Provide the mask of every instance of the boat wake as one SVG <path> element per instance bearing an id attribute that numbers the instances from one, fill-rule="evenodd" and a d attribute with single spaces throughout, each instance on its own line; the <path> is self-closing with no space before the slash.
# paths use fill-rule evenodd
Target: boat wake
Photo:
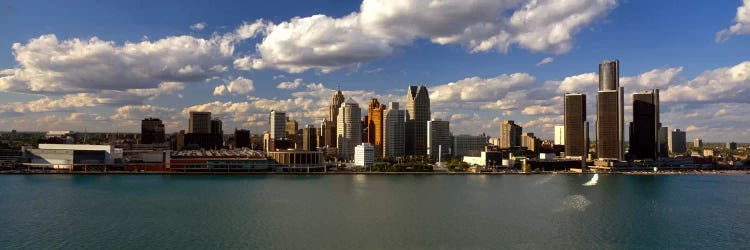
<path id="1" fill-rule="evenodd" d="M 585 186 L 593 186 L 597 185 L 598 181 L 598 175 L 596 172 L 593 177 L 587 182 L 582 185 Z"/>

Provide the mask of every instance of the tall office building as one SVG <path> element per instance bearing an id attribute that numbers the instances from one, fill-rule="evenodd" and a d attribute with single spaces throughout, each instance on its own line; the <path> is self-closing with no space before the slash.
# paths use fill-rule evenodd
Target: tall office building
<path id="1" fill-rule="evenodd" d="M 658 159 L 659 153 L 659 131 L 661 126 L 659 118 L 659 90 L 655 89 L 651 91 L 633 94 L 633 121 L 630 127 L 629 153 L 635 159 L 643 160 L 648 159 L 654 160 Z"/>
<path id="2" fill-rule="evenodd" d="M 564 134 L 565 156 L 568 157 L 582 157 L 585 159 L 588 154 L 588 150 L 586 114 L 586 94 L 564 94 Z"/>
<path id="3" fill-rule="evenodd" d="M 452 137 L 452 156 L 480 156 L 482 151 L 484 151 L 486 146 L 488 145 L 489 137 L 485 135 L 478 135 L 476 136 L 472 135 L 457 135 Z"/>
<path id="4" fill-rule="evenodd" d="M 406 130 L 406 155 L 425 155 L 427 151 L 427 122 L 431 119 L 430 102 L 428 91 L 426 86 L 422 85 L 418 86 L 408 86 L 408 92 L 406 98 L 406 113 L 407 117 Z"/>
<path id="5" fill-rule="evenodd" d="M 399 110 L 399 102 L 390 102 L 388 107 L 383 116 L 383 158 L 392 158 L 401 157 L 405 155 L 405 110 Z"/>
<path id="6" fill-rule="evenodd" d="M 237 148 L 249 148 L 251 147 L 250 138 L 250 132 L 249 130 L 241 129 L 235 129 L 234 135 L 235 143 L 234 147 Z"/>
<path id="7" fill-rule="evenodd" d="M 188 133 L 204 133 L 206 134 L 211 133 L 211 112 L 202 112 L 191 111 L 189 114 L 189 128 Z"/>
<path id="8" fill-rule="evenodd" d="M 736 151 L 737 149 L 737 143 L 735 142 L 728 142 L 726 145 L 727 149 L 731 152 Z"/>
<path id="9" fill-rule="evenodd" d="M 703 147 L 703 142 L 701 138 L 696 138 L 693 143 L 693 147 L 698 148 L 699 148 L 699 149 Z"/>
<path id="10" fill-rule="evenodd" d="M 675 154 L 681 154 L 686 152 L 687 151 L 686 144 L 686 132 L 679 129 L 675 129 L 675 130 L 670 132 L 669 135 L 668 141 L 669 147 L 669 151 Z"/>
<path id="11" fill-rule="evenodd" d="M 272 110 L 269 116 L 269 131 L 270 139 L 279 139 L 286 138 L 286 116 L 285 112 L 281 112 Z"/>
<path id="12" fill-rule="evenodd" d="M 315 151 L 317 147 L 318 143 L 318 139 L 317 128 L 316 128 L 311 125 L 309 125 L 304 128 L 303 129 L 303 140 L 302 149 L 308 151 Z"/>
<path id="13" fill-rule="evenodd" d="M 337 135 L 338 155 L 340 159 L 347 161 L 353 160 L 354 148 L 362 142 L 362 133 L 361 110 L 358 104 L 353 99 L 349 98 L 345 103 L 343 103 L 339 109 L 337 120 Z"/>
<path id="14" fill-rule="evenodd" d="M 668 140 L 669 131 L 668 127 L 662 127 L 659 127 L 659 131 L 658 135 L 659 139 L 659 157 L 668 157 L 669 155 Z"/>
<path id="15" fill-rule="evenodd" d="M 222 121 L 218 119 L 212 119 L 211 122 L 211 134 L 216 134 L 223 135 L 223 128 Z"/>
<path id="16" fill-rule="evenodd" d="M 346 100 L 343 94 L 337 86 L 337 90 L 334 94 L 331 99 L 331 103 L 329 106 L 329 111 L 327 120 L 324 120 L 321 126 L 323 134 L 324 140 L 324 145 L 328 147 L 337 147 L 337 129 L 336 127 L 338 123 L 337 118 L 338 118 L 339 110 L 342 104 Z"/>
<path id="17" fill-rule="evenodd" d="M 554 144 L 557 145 L 564 145 L 565 143 L 565 126 L 555 126 L 554 129 Z"/>
<path id="18" fill-rule="evenodd" d="M 165 129 L 164 125 L 160 119 L 156 118 L 147 118 L 142 120 L 141 129 L 141 144 L 157 144 L 165 142 Z"/>
<path id="19" fill-rule="evenodd" d="M 624 112 L 623 95 L 624 89 L 619 84 L 619 60 L 605 61 L 599 65 L 599 89 L 597 99 L 597 153 L 599 159 L 608 160 L 623 160 L 624 152 L 623 144 L 624 130 Z"/>
<path id="20" fill-rule="evenodd" d="M 368 106 L 367 125 L 367 131 L 366 142 L 373 144 L 375 151 L 375 156 L 382 156 L 383 140 L 383 114 L 386 109 L 386 105 L 380 104 L 376 98 L 372 98 Z"/>
<path id="21" fill-rule="evenodd" d="M 427 149 L 426 153 L 434 160 L 440 160 L 444 157 L 450 154 L 451 141 L 449 121 L 444 121 L 436 119 L 427 122 Z"/>
<path id="22" fill-rule="evenodd" d="M 321 124 L 321 140 L 320 142 L 322 147 L 328 147 L 335 148 L 336 146 L 336 126 L 334 122 L 330 120 L 326 119 L 324 119 Z"/>
<path id="23" fill-rule="evenodd" d="M 505 148 L 516 147 L 521 146 L 522 127 L 516 124 L 515 124 L 513 120 L 505 120 L 500 126 L 500 138 L 499 136 L 500 143 L 499 148 Z"/>

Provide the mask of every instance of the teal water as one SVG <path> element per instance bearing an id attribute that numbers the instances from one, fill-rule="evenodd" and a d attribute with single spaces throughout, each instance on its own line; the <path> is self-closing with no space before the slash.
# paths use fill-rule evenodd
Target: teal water
<path id="1" fill-rule="evenodd" d="M 597 186 L 582 186 L 592 175 L 509 175 L 505 176 L 447 175 L 402 175 L 394 176 L 362 175 L 262 176 L 58 175 L 0 175 L 0 249 L 155 249 L 224 249 L 228 248 L 299 249 L 465 249 L 542 248 L 546 249 L 619 248 L 750 248 L 750 175 L 676 175 L 646 176 L 600 175 Z"/>

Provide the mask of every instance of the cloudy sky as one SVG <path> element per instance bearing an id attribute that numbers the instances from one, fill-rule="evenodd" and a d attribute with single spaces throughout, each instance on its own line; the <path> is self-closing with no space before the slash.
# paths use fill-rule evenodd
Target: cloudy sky
<path id="1" fill-rule="evenodd" d="M 337 85 L 364 108 L 370 98 L 403 102 L 408 84 L 428 85 L 434 118 L 450 119 L 453 133 L 498 135 L 500 120 L 516 120 L 525 130 L 551 139 L 554 125 L 560 124 L 563 92 L 587 92 L 589 121 L 593 124 L 598 62 L 609 59 L 621 59 L 621 83 L 625 88 L 628 113 L 631 93 L 657 88 L 661 89 L 663 125 L 688 131 L 688 139 L 700 137 L 707 141 L 750 141 L 750 124 L 747 113 L 750 107 L 750 0 L 703 1 L 699 0 L 648 1 L 644 0 L 467 0 L 259 1 L 245 4 L 226 1 L 59 1 L 0 1 L 0 130 L 42 131 L 46 130 L 109 131 L 139 131 L 140 120 L 149 115 L 164 119 L 169 132 L 187 128 L 187 111 L 209 111 L 224 121 L 225 131 L 243 127 L 259 133 L 267 128 L 267 112 L 272 109 L 284 110 L 302 124 L 319 124 Z"/>

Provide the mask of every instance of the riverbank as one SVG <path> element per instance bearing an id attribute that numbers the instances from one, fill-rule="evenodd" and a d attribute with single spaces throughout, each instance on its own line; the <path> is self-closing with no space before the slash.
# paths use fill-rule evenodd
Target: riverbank
<path id="1" fill-rule="evenodd" d="M 593 174 L 595 172 L 574 172 L 568 171 L 546 172 L 530 172 L 526 173 L 522 172 L 481 172 L 477 173 L 471 172 L 371 172 L 340 171 L 318 172 L 186 172 L 164 171 L 132 172 L 134 171 L 117 171 L 97 172 L 91 171 L 87 172 L 55 171 L 0 171 L 0 174 L 21 175 L 535 175 L 558 174 L 585 175 Z M 694 170 L 692 171 L 660 171 L 654 172 L 632 171 L 596 172 L 596 173 L 605 175 L 609 174 L 616 175 L 703 175 L 707 174 L 712 175 L 729 175 L 750 174 L 749 170 L 698 171 Z"/>

